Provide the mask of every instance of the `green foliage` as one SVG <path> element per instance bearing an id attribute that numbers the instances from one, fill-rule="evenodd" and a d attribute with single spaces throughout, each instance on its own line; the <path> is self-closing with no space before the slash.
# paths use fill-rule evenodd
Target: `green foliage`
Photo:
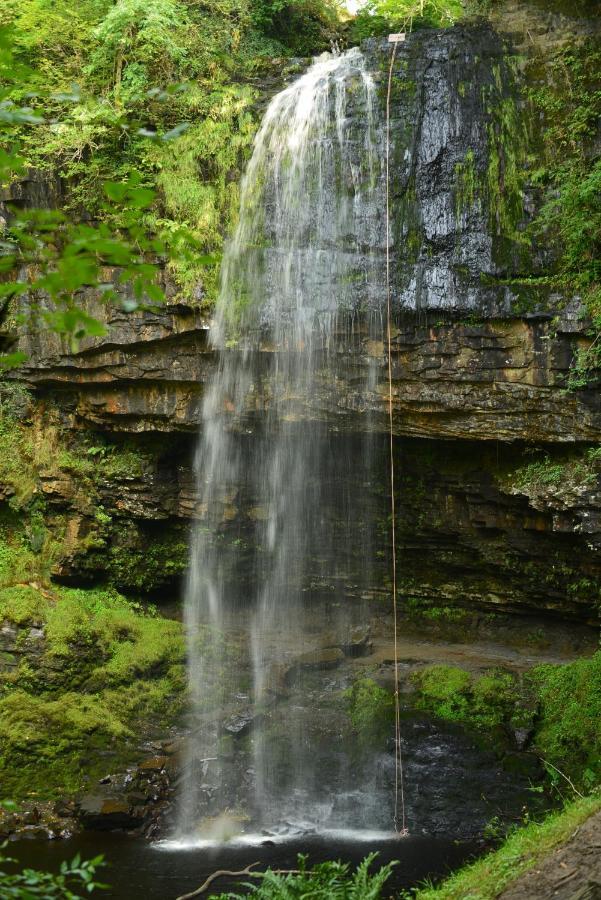
<path id="1" fill-rule="evenodd" d="M 10 224 L 5 229 L 0 271 L 3 277 L 0 287 L 0 298 L 17 304 L 16 322 L 44 325 L 68 337 L 74 350 L 82 338 L 102 336 L 106 330 L 102 322 L 88 313 L 81 302 L 83 289 L 102 288 L 101 295 L 105 302 L 121 302 L 124 308 L 134 308 L 143 302 L 159 302 L 163 296 L 157 285 L 157 269 L 147 261 L 147 254 L 163 252 L 164 244 L 149 236 L 140 224 L 140 212 L 154 200 L 154 194 L 142 185 L 139 174 L 130 173 L 127 179 L 120 182 L 107 182 L 105 189 L 108 201 L 103 204 L 104 221 L 93 224 L 77 222 L 60 210 L 19 209 L 13 211 Z M 8 32 L 0 30 L 0 73 L 5 81 L 0 93 L 0 137 L 9 149 L 0 155 L 0 184 L 5 187 L 25 169 L 25 159 L 17 144 L 20 131 L 45 124 L 44 116 L 28 107 L 18 106 L 13 99 L 32 92 L 38 76 L 15 59 Z M 104 276 L 106 267 L 119 268 L 118 285 L 107 285 Z M 21 363 L 24 355 L 18 353 L 3 357 L 2 364 L 4 368 Z M 124 300 L 122 293 L 127 283 L 132 296 Z"/>
<path id="2" fill-rule="evenodd" d="M 218 253 L 237 207 L 237 185 L 257 124 L 257 114 L 250 107 L 256 94 L 242 82 L 264 68 L 269 57 L 326 50 L 338 26 L 338 8 L 334 0 L 263 0 L 258 4 L 245 0 L 210 0 L 200 5 L 189 0 L 121 0 L 113 5 L 99 0 L 25 0 L 19 3 L 8 1 L 0 23 L 13 25 L 12 49 L 4 42 L 0 64 L 7 86 L 0 98 L 8 103 L 0 127 L 16 148 L 0 160 L 5 184 L 29 167 L 58 171 L 68 188 L 63 210 L 16 212 L 8 236 L 12 252 L 4 253 L 1 270 L 7 275 L 0 296 L 20 301 L 17 319 L 65 333 L 75 349 L 83 338 L 104 335 L 103 316 L 91 315 L 82 301 L 82 292 L 94 287 L 105 302 L 122 304 L 126 310 L 163 300 L 154 260 L 168 263 L 185 298 L 210 304 L 216 295 Z M 167 147 L 168 139 L 181 138 L 187 128 L 192 132 L 181 149 Z M 108 285 L 100 275 L 117 268 L 116 282 Z M 6 354 L 3 364 L 18 365 L 23 358 Z M 81 223 L 82 209 L 95 218 Z M 19 105 L 26 96 L 34 108 Z"/>
<path id="3" fill-rule="evenodd" d="M 95 880 L 96 872 L 103 863 L 103 856 L 98 856 L 90 860 L 82 860 L 79 854 L 70 862 L 63 862 L 57 874 L 26 868 L 14 874 L 0 869 L 0 891 L 4 900 L 33 900 L 38 897 L 42 900 L 81 900 L 82 895 L 74 892 L 81 890 L 88 896 L 98 888 L 105 888 L 105 885 Z M 15 860 L 0 853 L 0 866 L 15 864 Z"/>
<path id="4" fill-rule="evenodd" d="M 205 305 L 214 301 L 217 291 L 217 269 L 225 231 L 231 228 L 238 208 L 239 194 L 238 186 L 244 162 L 249 154 L 256 128 L 256 120 L 251 108 L 257 92 L 247 86 L 228 85 L 206 94 L 200 102 L 206 118 L 192 126 L 176 146 L 157 147 L 154 156 L 157 173 L 157 180 L 164 206 L 165 219 L 157 220 L 157 226 L 175 231 L 180 223 L 184 223 L 206 255 L 197 252 L 183 259 L 181 255 L 170 264 L 178 283 L 187 297 L 194 297 L 196 285 L 203 283 Z"/>
<path id="5" fill-rule="evenodd" d="M 469 618 L 470 614 L 468 610 L 460 607 L 450 606 L 443 606 L 433 605 L 431 601 L 420 597 L 416 597 L 409 596 L 403 598 L 402 609 L 411 619 L 424 619 L 438 623 L 442 626 L 447 625 L 451 625 L 464 622 Z"/>
<path id="6" fill-rule="evenodd" d="M 542 231 L 558 235 L 564 249 L 562 267 L 565 275 L 571 275 L 575 288 L 581 291 L 590 321 L 589 335 L 591 340 L 587 346 L 578 348 L 575 361 L 568 382 L 568 389 L 585 388 L 598 379 L 601 364 L 601 158 L 589 167 L 587 161 L 580 165 L 568 165 L 557 170 L 554 177 L 554 185 L 560 185 L 560 191 L 553 194 L 542 209 L 539 224 Z M 598 105 L 601 115 L 601 100 Z"/>
<path id="7" fill-rule="evenodd" d="M 0 287 L 0 295 L 6 299 L 24 298 L 19 307 L 18 320 L 38 327 L 42 325 L 67 336 L 76 351 L 82 338 L 103 336 L 107 330 L 104 324 L 86 311 L 81 302 L 81 291 L 93 287 L 102 288 L 101 295 L 104 302 L 118 303 L 128 312 L 141 305 L 160 302 L 164 296 L 156 283 L 157 269 L 146 261 L 146 253 L 163 251 L 164 243 L 148 237 L 140 222 L 140 211 L 152 202 L 154 195 L 141 185 L 139 176 L 131 175 L 127 182 L 105 184 L 109 200 L 118 199 L 118 208 L 107 202 L 104 210 L 107 221 L 94 225 L 74 223 L 61 211 L 30 210 L 17 212 L 7 232 L 9 251 L 3 255 L 0 270 L 10 277 Z M 118 270 L 115 283 L 107 285 L 104 272 L 106 268 Z M 129 289 L 126 296 L 123 291 L 125 284 Z"/>
<path id="8" fill-rule="evenodd" d="M 584 789 L 601 782 L 601 731 L 598 726 L 601 719 L 601 650 L 591 658 L 578 660 L 566 665 L 545 665 L 537 667 L 531 672 L 529 678 L 540 704 L 540 714 L 535 736 L 535 745 L 544 759 L 559 767 Z"/>
<path id="9" fill-rule="evenodd" d="M 268 35 L 275 38 L 288 48 L 293 55 L 307 56 L 317 52 L 329 49 L 330 41 L 337 37 L 340 23 L 339 18 L 339 6 L 334 0 L 264 0 L 252 4 L 252 19 L 254 24 Z"/>
<path id="10" fill-rule="evenodd" d="M 134 97 L 147 88 L 149 84 L 166 83 L 171 80 L 186 58 L 185 31 L 187 20 L 185 8 L 174 0 L 117 0 L 93 32 L 94 46 L 88 69 L 91 76 L 101 81 L 106 87 L 113 89 L 117 98 Z"/>
<path id="11" fill-rule="evenodd" d="M 35 490 L 36 481 L 35 462 L 33 458 L 33 448 L 29 446 L 24 431 L 18 422 L 10 414 L 0 413 L 0 481 L 13 496 L 11 502 L 14 508 L 20 508 L 30 500 Z"/>
<path id="12" fill-rule="evenodd" d="M 183 574 L 188 563 L 188 543 L 185 535 L 179 530 L 163 532 L 162 537 L 154 536 L 147 546 L 140 548 L 131 546 L 125 534 L 121 544 L 116 529 L 111 528 L 112 541 L 108 551 L 102 546 L 98 553 L 90 552 L 86 559 L 82 559 L 82 569 L 95 569 L 105 572 L 110 581 L 123 589 L 150 592 Z"/>
<path id="13" fill-rule="evenodd" d="M 507 482 L 515 489 L 527 493 L 542 488 L 551 487 L 559 491 L 576 489 L 595 484 L 601 473 L 601 447 L 592 447 L 573 453 L 553 456 L 544 451 L 533 451 L 539 458 L 523 465 L 503 476 L 502 481 Z"/>
<path id="14" fill-rule="evenodd" d="M 370 0 L 360 9 L 350 27 L 351 40 L 358 41 L 373 35 L 380 35 L 395 31 L 408 31 L 423 27 L 448 27 L 453 25 L 465 15 L 465 7 L 462 0 Z"/>
<path id="15" fill-rule="evenodd" d="M 565 292 L 577 293 L 582 297 L 591 321 L 588 344 L 575 347 L 574 365 L 567 384 L 568 389 L 587 388 L 598 380 L 601 360 L 601 161 L 596 141 L 601 110 L 601 87 L 599 83 L 599 68 L 601 64 L 601 50 L 597 40 L 561 48 L 545 63 L 548 74 L 545 82 L 536 81 L 529 92 L 529 100 L 542 120 L 543 165 L 534 173 L 534 180 L 544 193 L 546 201 L 534 226 L 540 241 L 554 240 L 563 248 L 556 282 Z"/>
<path id="16" fill-rule="evenodd" d="M 389 863 L 371 875 L 369 871 L 378 854 L 372 853 L 365 858 L 355 871 L 351 873 L 349 864 L 340 862 L 327 862 L 319 864 L 310 869 L 307 865 L 307 858 L 300 854 L 298 858 L 298 872 L 289 874 L 279 874 L 268 869 L 265 873 L 252 873 L 252 877 L 258 880 L 259 884 L 246 882 L 247 891 L 243 894 L 230 893 L 211 896 L 211 900 L 242 900 L 242 897 L 254 897 L 258 900 L 316 900 L 380 900 L 385 883 L 389 878 L 396 863 Z"/>

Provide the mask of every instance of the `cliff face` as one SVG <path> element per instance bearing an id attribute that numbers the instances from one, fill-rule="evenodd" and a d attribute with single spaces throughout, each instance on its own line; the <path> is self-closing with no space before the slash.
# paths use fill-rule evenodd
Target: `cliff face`
<path id="1" fill-rule="evenodd" d="M 577 47 L 601 34 L 596 20 L 570 18 L 528 3 L 509 2 L 504 16 L 490 22 L 412 34 L 396 51 L 391 108 L 393 287 L 396 321 L 393 337 L 395 430 L 398 435 L 562 443 L 599 440 L 601 403 L 595 387 L 564 393 L 576 356 L 591 345 L 588 316 L 578 296 L 551 280 L 562 242 L 525 234 L 542 203 L 534 172 L 542 155 L 541 110 L 536 107 L 536 90 L 557 74 L 546 72 L 543 56 L 567 43 Z M 78 354 L 68 354 L 57 336 L 24 331 L 18 343 L 31 359 L 22 375 L 40 391 L 60 390 L 83 425 L 125 432 L 194 431 L 199 423 L 202 392 L 215 363 L 208 341 L 208 322 L 194 299 L 182 300 L 165 274 L 168 306 L 154 312 L 133 315 L 104 309 L 96 298 L 89 297 L 90 311 L 110 325 L 108 337 L 84 344 Z M 376 427 L 385 427 L 386 366 L 383 345 L 367 338 L 367 319 L 381 315 L 385 245 L 382 211 L 377 204 L 366 209 L 374 245 L 364 249 L 380 261 L 373 269 L 381 282 L 379 291 L 356 286 L 356 311 L 351 322 L 342 322 L 336 352 L 323 371 L 323 395 L 306 405 L 307 417 L 334 416 L 337 427 L 361 428 L 361 412 L 375 412 Z M 377 140 L 382 160 L 385 155 L 385 97 L 391 51 L 387 44 L 373 40 L 364 45 L 367 67 L 378 85 Z M 22 202 L 56 202 L 56 189 L 33 180 L 19 188 Z M 374 360 L 378 382 L 371 393 L 357 388 Z M 364 126 L 350 106 L 349 141 Z M 361 271 L 361 248 L 351 270 Z M 343 194 L 353 186 L 341 184 Z M 108 283 L 116 274 L 107 270 Z"/>
<path id="2" fill-rule="evenodd" d="M 492 20 L 441 31 L 416 32 L 399 46 L 394 67 L 391 126 L 393 241 L 393 414 L 403 476 L 401 536 L 407 592 L 437 602 L 468 600 L 482 605 L 549 610 L 589 617 L 598 597 L 598 565 L 595 554 L 601 532 L 601 507 L 598 460 L 588 458 L 570 493 L 529 476 L 522 444 L 546 446 L 535 459 L 556 461 L 560 480 L 580 465 L 580 442 L 598 442 L 601 435 L 601 399 L 595 385 L 567 393 L 565 388 L 577 354 L 591 345 L 588 319 L 579 297 L 552 282 L 560 246 L 540 237 L 529 243 L 524 237 L 542 202 L 533 174 L 542 146 L 540 118 L 530 92 L 548 79 L 544 58 L 550 49 L 599 38 L 599 22 L 576 18 L 533 4 L 510 2 Z M 79 538 L 54 574 L 67 579 L 110 577 L 128 587 L 123 553 L 142 554 L 144 546 L 180 547 L 177 566 L 141 588 L 171 587 L 185 566 L 185 525 L 196 510 L 189 459 L 201 415 L 202 394 L 216 362 L 208 340 L 208 322 L 194 299 L 181 300 L 165 274 L 166 307 L 133 315 L 103 308 L 96 297 L 86 298 L 91 312 L 107 321 L 109 333 L 70 354 L 55 335 L 22 329 L 18 344 L 30 357 L 20 375 L 42 400 L 56 404 L 64 430 L 101 433 L 111 439 L 132 436 L 149 460 L 142 472 L 99 485 L 99 497 L 115 522 L 104 530 L 102 550 L 82 546 L 85 537 L 98 532 L 97 522 L 77 503 L 60 471 L 46 473 L 43 490 L 55 508 L 69 509 Z M 300 418 L 328 423 L 333 432 L 386 431 L 387 367 L 384 343 L 368 337 L 369 311 L 359 299 L 354 321 L 341 323 L 336 350 L 324 363 L 319 391 L 298 412 Z M 390 48 L 374 40 L 364 50 L 378 87 L 380 148 L 385 153 L 384 107 Z M 42 189 L 35 180 L 21 187 L 21 202 L 56 202 L 56 189 Z M 523 477 L 503 481 L 502 467 L 488 458 L 491 442 Z M 373 228 L 376 243 L 365 251 L 384 257 L 381 211 L 375 210 Z M 259 383 L 254 416 L 270 403 Z M 265 370 L 273 364 L 274 352 L 264 347 Z M 242 504 L 233 503 L 232 516 L 247 516 Z M 454 471 L 446 471 L 446 458 L 461 459 Z M 437 465 L 423 462 L 430 445 Z M 377 589 L 386 590 L 384 566 Z M 377 373 L 368 391 L 367 370 Z"/>
<path id="3" fill-rule="evenodd" d="M 552 321 L 548 315 L 480 321 L 437 321 L 427 324 L 408 316 L 394 329 L 393 392 L 395 434 L 434 438 L 571 443 L 598 440 L 601 434 L 601 399 L 597 390 L 564 391 L 576 347 L 587 342 L 581 321 L 568 310 Z M 203 391 L 217 360 L 209 342 L 207 325 L 198 310 L 180 303 L 149 314 L 127 314 L 116 311 L 108 315 L 109 336 L 74 355 L 61 352 L 59 337 L 36 333 L 22 340 L 31 361 L 21 373 L 29 384 L 44 392 L 51 392 L 75 414 L 75 420 L 83 426 L 124 433 L 196 431 L 200 423 Z M 320 392 L 306 402 L 304 413 L 309 420 L 331 416 L 337 428 L 362 430 L 370 412 L 369 426 L 381 430 L 387 429 L 387 368 L 384 343 L 362 338 L 360 327 L 350 339 L 346 330 L 340 334 L 341 351 L 324 362 Z M 375 389 L 366 391 L 368 367 L 376 365 L 377 378 Z M 264 351 L 266 369 L 272 364 L 274 354 Z"/>

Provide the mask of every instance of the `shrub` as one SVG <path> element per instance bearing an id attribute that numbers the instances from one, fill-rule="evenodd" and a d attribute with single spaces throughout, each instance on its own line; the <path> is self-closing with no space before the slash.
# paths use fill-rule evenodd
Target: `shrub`
<path id="1" fill-rule="evenodd" d="M 544 759 L 559 767 L 583 787 L 590 787 L 601 781 L 601 672 L 601 650 L 592 657 L 564 665 L 543 665 L 532 669 L 529 678 L 540 704 L 540 710 L 534 740 L 535 745 Z"/>

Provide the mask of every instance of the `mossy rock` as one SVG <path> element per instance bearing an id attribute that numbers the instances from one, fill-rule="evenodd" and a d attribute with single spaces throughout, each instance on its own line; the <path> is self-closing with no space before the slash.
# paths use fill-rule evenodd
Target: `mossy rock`
<path id="1" fill-rule="evenodd" d="M 182 710 L 185 694 L 184 645 L 181 624 L 161 618 L 154 609 L 130 602 L 113 590 L 36 589 L 26 585 L 0 591 L 0 619 L 14 625 L 18 664 L 0 675 L 0 770 L 5 791 L 16 800 L 33 792 L 44 798 L 77 790 L 110 760 L 121 766 L 135 759 L 137 743 L 143 735 L 161 735 Z M 39 636 L 34 647 L 28 644 L 27 636 L 34 622 Z"/>

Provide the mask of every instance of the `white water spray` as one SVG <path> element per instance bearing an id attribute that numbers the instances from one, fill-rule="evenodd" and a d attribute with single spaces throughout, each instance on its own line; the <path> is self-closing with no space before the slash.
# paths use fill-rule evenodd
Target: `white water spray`
<path id="1" fill-rule="evenodd" d="M 193 725 L 179 808 L 179 837 L 219 841 L 246 830 L 275 836 L 305 830 L 388 828 L 391 820 L 389 779 L 363 758 L 346 713 L 344 676 L 339 674 L 355 623 L 362 621 L 357 601 L 370 588 L 375 539 L 370 514 L 362 522 L 348 490 L 351 472 L 358 486 L 370 483 L 373 465 L 369 422 L 351 457 L 315 411 L 315 401 L 336 356 L 341 330 L 347 347 L 349 323 L 382 294 L 385 229 L 381 153 L 382 132 L 376 112 L 376 89 L 359 49 L 318 60 L 303 77 L 271 100 L 242 184 L 239 223 L 226 250 L 212 339 L 220 361 L 206 394 L 195 466 L 200 504 L 192 540 L 185 606 Z"/>

